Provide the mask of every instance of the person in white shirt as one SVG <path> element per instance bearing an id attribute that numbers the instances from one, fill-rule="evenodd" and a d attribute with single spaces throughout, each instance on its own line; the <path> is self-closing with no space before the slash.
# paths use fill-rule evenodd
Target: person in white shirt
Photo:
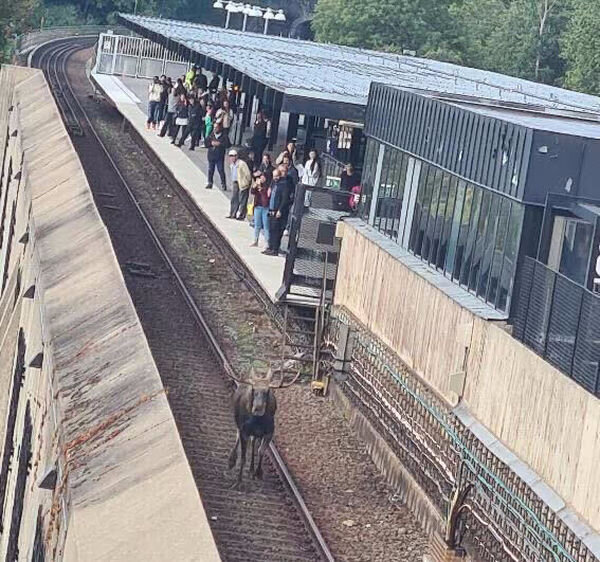
<path id="1" fill-rule="evenodd" d="M 155 131 L 158 117 L 158 110 L 160 103 L 163 87 L 160 82 L 158 76 L 154 76 L 153 81 L 148 88 L 149 95 L 148 100 L 148 114 L 146 126 L 149 131 L 151 127 Z"/>
<path id="2" fill-rule="evenodd" d="M 229 131 L 233 122 L 234 114 L 230 107 L 230 104 L 228 100 L 224 100 L 221 107 L 217 111 L 215 117 L 215 121 L 221 124 L 225 133 L 225 134 L 229 134 Z"/>
<path id="3" fill-rule="evenodd" d="M 314 187 L 318 184 L 322 176 L 322 168 L 320 159 L 317 150 L 311 149 L 309 153 L 309 157 L 305 164 L 304 163 L 303 173 L 300 179 L 302 184 Z"/>

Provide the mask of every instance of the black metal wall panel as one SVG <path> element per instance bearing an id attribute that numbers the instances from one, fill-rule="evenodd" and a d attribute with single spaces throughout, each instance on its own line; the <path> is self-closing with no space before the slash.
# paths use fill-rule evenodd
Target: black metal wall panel
<path id="1" fill-rule="evenodd" d="M 519 287 L 515 300 L 514 313 L 512 317 L 513 335 L 531 348 L 591 393 L 600 396 L 600 297 L 560 274 L 553 271 L 537 260 L 527 256 L 524 261 L 519 274 Z"/>
<path id="2" fill-rule="evenodd" d="M 532 146 L 532 131 L 522 126 L 491 117 L 428 97 L 381 84 L 372 84 L 366 116 L 365 134 L 412 154 L 493 190 L 522 199 L 526 180 Z"/>

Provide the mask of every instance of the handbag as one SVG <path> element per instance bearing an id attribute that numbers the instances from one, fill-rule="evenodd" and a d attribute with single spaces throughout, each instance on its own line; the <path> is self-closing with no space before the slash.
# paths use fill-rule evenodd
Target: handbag
<path id="1" fill-rule="evenodd" d="M 187 126 L 188 124 L 188 118 L 181 118 L 177 117 L 176 120 L 175 124 L 178 126 Z"/>

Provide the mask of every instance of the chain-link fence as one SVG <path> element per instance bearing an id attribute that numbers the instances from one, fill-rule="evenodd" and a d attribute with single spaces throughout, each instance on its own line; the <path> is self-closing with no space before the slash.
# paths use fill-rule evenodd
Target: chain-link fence
<path id="1" fill-rule="evenodd" d="M 496 456 L 433 392 L 406 368 L 392 351 L 377 340 L 343 309 L 335 309 L 329 337 L 330 343 L 338 348 L 340 328 L 344 323 L 350 329 L 349 350 L 336 349 L 337 356 L 351 357 L 340 385 L 343 391 L 375 427 L 438 510 L 448 521 L 452 498 L 457 490 L 467 491 L 454 539 L 464 545 L 475 560 L 490 562 L 508 561 L 517 562 L 590 562 L 597 560 L 580 539 L 525 481 Z"/>

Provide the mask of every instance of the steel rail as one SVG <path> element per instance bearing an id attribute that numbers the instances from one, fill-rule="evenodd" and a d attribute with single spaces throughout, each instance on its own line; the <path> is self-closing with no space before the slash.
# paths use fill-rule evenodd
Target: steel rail
<path id="1" fill-rule="evenodd" d="M 53 59 L 56 66 L 61 59 L 61 70 L 64 74 L 64 82 L 75 104 L 83 117 L 88 128 L 109 161 L 124 187 L 158 251 L 177 282 L 177 286 L 198 324 L 205 334 L 211 346 L 212 351 L 215 357 L 222 365 L 225 372 L 230 376 L 235 374 L 235 370 L 227 358 L 194 299 L 174 264 L 168 254 L 157 233 L 146 216 L 133 192 L 104 143 L 101 139 L 75 93 L 68 79 L 66 68 L 67 62 L 71 55 L 82 48 L 77 45 L 60 53 L 60 57 Z M 286 466 L 274 443 L 270 442 L 271 458 L 275 467 L 283 482 L 290 491 L 296 503 L 297 508 L 323 559 L 331 562 L 335 560 L 328 547 L 305 502 L 292 476 Z"/>

